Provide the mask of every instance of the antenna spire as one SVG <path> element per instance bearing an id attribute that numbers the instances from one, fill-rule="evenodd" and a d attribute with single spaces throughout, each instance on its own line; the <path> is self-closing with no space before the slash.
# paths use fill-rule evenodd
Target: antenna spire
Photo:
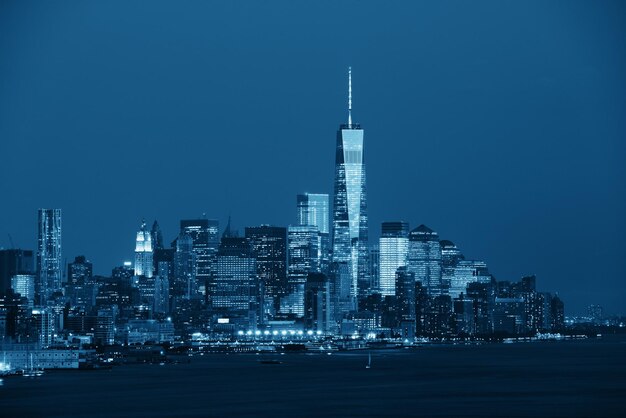
<path id="1" fill-rule="evenodd" d="M 348 106 L 348 112 L 349 110 L 348 119 L 348 127 L 352 128 L 352 119 L 351 115 L 352 105 L 352 93 L 351 72 L 351 67 L 349 67 L 349 77 Z"/>

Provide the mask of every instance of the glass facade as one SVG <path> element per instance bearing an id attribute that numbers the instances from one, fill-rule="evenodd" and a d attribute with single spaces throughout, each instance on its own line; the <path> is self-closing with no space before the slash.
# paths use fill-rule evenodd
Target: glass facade
<path id="1" fill-rule="evenodd" d="M 217 274 L 215 280 L 215 293 L 211 299 L 214 312 L 219 313 L 224 317 L 231 319 L 231 323 L 237 323 L 243 327 L 256 327 L 258 316 L 259 283 L 256 271 L 256 261 L 253 255 L 252 248 L 247 238 L 224 237 L 221 242 L 217 257 Z"/>
<path id="2" fill-rule="evenodd" d="M 427 288 L 429 295 L 436 296 L 444 294 L 446 290 L 442 284 L 442 257 L 439 237 L 437 233 L 424 225 L 420 225 L 409 233 L 408 264 L 408 271 L 415 274 L 415 280 L 420 282 Z"/>
<path id="3" fill-rule="evenodd" d="M 297 221 L 298 225 L 303 226 L 310 225 L 317 226 L 320 234 L 321 240 L 322 263 L 321 270 L 327 273 L 330 260 L 330 229 L 329 218 L 330 214 L 329 203 L 329 194 L 312 194 L 309 193 L 297 195 Z"/>
<path id="4" fill-rule="evenodd" d="M 403 267 L 407 265 L 408 247 L 408 239 L 409 225 L 405 222 L 383 222 L 382 227 L 381 236 L 379 240 L 379 255 L 380 259 L 379 266 L 379 291 L 384 296 L 394 296 L 396 293 L 396 273 L 399 267 Z"/>
<path id="5" fill-rule="evenodd" d="M 11 280 L 14 275 L 19 274 L 31 274 L 35 272 L 34 267 L 34 260 L 33 251 L 29 250 L 13 249 L 6 250 L 0 249 L 0 295 L 5 294 L 6 291 L 11 288 Z"/>
<path id="6" fill-rule="evenodd" d="M 176 240 L 176 252 L 174 256 L 174 269 L 173 296 L 182 296 L 187 299 L 193 298 L 197 293 L 198 289 L 196 275 L 196 269 L 197 263 L 196 261 L 197 255 L 193 249 L 193 238 L 187 233 L 181 232 Z"/>
<path id="7" fill-rule="evenodd" d="M 281 307 L 281 312 L 286 313 L 295 313 L 300 317 L 304 315 L 304 289 L 308 274 L 314 272 L 321 272 L 322 256 L 321 236 L 317 226 L 289 226 L 288 231 L 288 295 L 297 295 L 297 301 L 288 303 L 290 306 L 294 304 L 295 308 L 289 308 L 291 312 L 285 312 L 283 307 Z"/>
<path id="8" fill-rule="evenodd" d="M 298 225 L 313 225 L 318 227 L 321 234 L 329 234 L 329 194 L 313 194 L 307 193 L 297 195 L 297 219 Z"/>
<path id="9" fill-rule="evenodd" d="M 19 294 L 27 299 L 30 307 L 32 307 L 34 302 L 35 296 L 35 276 L 31 274 L 16 274 L 11 279 L 11 287 L 14 292 Z"/>
<path id="10" fill-rule="evenodd" d="M 56 291 L 60 291 L 62 287 L 62 251 L 61 240 L 62 234 L 61 209 L 39 209 L 38 214 L 38 241 L 37 264 L 38 281 L 36 290 L 39 295 L 41 304 L 46 300 Z"/>
<path id="11" fill-rule="evenodd" d="M 286 294 L 287 290 L 287 229 L 284 227 L 278 227 L 266 225 L 255 227 L 245 227 L 245 236 L 249 241 L 252 246 L 252 251 L 256 260 L 257 271 L 262 289 L 263 302 L 264 308 L 264 317 L 268 317 L 273 315 L 279 306 L 280 298 Z"/>
<path id="12" fill-rule="evenodd" d="M 442 285 L 444 289 L 450 289 L 451 285 L 451 281 L 456 267 L 459 261 L 464 260 L 464 256 L 454 243 L 448 240 L 442 240 L 440 242 L 442 257 Z"/>
<path id="13" fill-rule="evenodd" d="M 68 284 L 83 284 L 89 281 L 92 276 L 93 272 L 93 268 L 92 263 L 86 260 L 85 256 L 79 256 L 75 258 L 74 263 L 69 263 L 68 266 L 67 276 L 68 278 Z"/>
<path id="14" fill-rule="evenodd" d="M 199 286 L 199 290 L 203 295 L 206 291 L 205 287 L 211 278 L 216 256 L 218 243 L 218 221 L 206 219 L 196 219 L 194 220 L 181 220 L 180 224 L 181 232 L 188 234 L 193 239 L 193 249 L 196 254 L 196 280 Z"/>
<path id="15" fill-rule="evenodd" d="M 342 125 L 337 135 L 337 143 L 334 200 L 333 213 L 333 254 L 332 258 L 334 262 L 345 262 L 349 264 L 351 281 L 351 294 L 355 297 L 360 293 L 367 291 L 370 286 L 368 270 L 368 257 L 369 253 L 368 240 L 368 227 L 366 189 L 366 179 L 363 149 L 363 130 L 357 125 Z"/>
<path id="16" fill-rule="evenodd" d="M 467 285 L 474 282 L 483 283 L 491 283 L 491 276 L 485 262 L 476 260 L 459 260 L 453 268 L 450 280 L 449 294 L 453 298 L 457 298 L 462 293 L 467 294 Z"/>

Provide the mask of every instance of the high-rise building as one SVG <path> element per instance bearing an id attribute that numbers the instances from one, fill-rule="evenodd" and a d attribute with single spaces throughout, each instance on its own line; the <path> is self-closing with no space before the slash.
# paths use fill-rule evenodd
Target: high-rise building
<path id="1" fill-rule="evenodd" d="M 153 308 L 153 312 L 158 313 L 165 314 L 169 312 L 169 281 L 168 277 L 159 275 L 155 275 L 154 290 Z"/>
<path id="2" fill-rule="evenodd" d="M 320 331 L 324 333 L 328 332 L 331 324 L 331 312 L 330 283 L 327 276 L 321 273 L 310 273 L 307 278 L 305 286 L 304 307 L 305 327 L 309 330 Z"/>
<path id="3" fill-rule="evenodd" d="M 329 224 L 329 194 L 316 194 L 306 193 L 297 195 L 297 219 L 298 225 L 313 225 L 318 227 L 321 234 L 328 234 L 330 229 Z"/>
<path id="4" fill-rule="evenodd" d="M 415 273 L 415 280 L 421 282 L 428 289 L 428 293 L 432 296 L 436 296 L 446 293 L 447 289 L 444 289 L 442 285 L 442 275 L 441 271 L 442 263 L 442 258 L 439 237 L 437 233 L 426 226 L 422 224 L 410 232 L 409 236 L 408 259 L 408 271 Z"/>
<path id="5" fill-rule="evenodd" d="M 407 262 L 408 248 L 408 238 L 409 226 L 407 222 L 386 222 L 382 223 L 381 237 L 379 239 L 379 255 L 380 259 L 379 266 L 379 291 L 384 296 L 391 296 L 395 295 L 396 273 L 399 267 L 406 266 Z"/>
<path id="6" fill-rule="evenodd" d="M 39 301 L 42 305 L 54 292 L 62 290 L 62 247 L 61 243 L 62 233 L 61 209 L 39 209 L 38 214 L 38 237 L 37 270 L 38 282 L 36 288 L 36 292 L 39 296 Z"/>
<path id="7" fill-rule="evenodd" d="M 442 286 L 446 289 L 450 289 L 452 277 L 454 276 L 454 269 L 457 265 L 459 261 L 464 260 L 464 256 L 454 243 L 448 240 L 442 240 L 440 242 L 442 258 Z"/>
<path id="8" fill-rule="evenodd" d="M 153 248 L 155 250 L 163 249 L 164 248 L 162 232 L 158 223 L 156 219 L 153 223 L 151 230 L 151 233 Z"/>
<path id="9" fill-rule="evenodd" d="M 471 299 L 467 299 L 463 294 L 458 298 L 453 299 L 453 310 L 455 325 L 455 332 L 458 334 L 466 334 L 471 335 L 475 333 L 474 318 L 474 313 L 473 302 Z"/>
<path id="10" fill-rule="evenodd" d="M 330 276 L 331 308 L 332 318 L 336 324 L 340 323 L 345 316 L 356 311 L 357 307 L 356 297 L 352 293 L 352 276 L 350 266 L 348 262 L 333 262 L 330 266 Z"/>
<path id="11" fill-rule="evenodd" d="M 353 123 L 351 114 L 352 106 L 351 68 L 349 74 L 348 117 L 348 123 L 340 126 L 337 136 L 333 215 L 333 236 L 332 243 L 333 253 L 332 258 L 333 262 L 348 263 L 350 271 L 351 283 L 351 294 L 355 297 L 362 294 L 366 294 L 371 285 L 368 273 L 368 258 L 369 254 L 368 239 L 368 226 L 366 188 L 366 176 L 364 158 L 364 132 L 358 124 Z"/>
<path id="12" fill-rule="evenodd" d="M 462 293 L 467 293 L 467 285 L 474 282 L 483 283 L 490 283 L 492 278 L 484 261 L 474 260 L 459 260 L 452 269 L 452 273 L 450 279 L 449 293 L 451 297 L 456 298 Z"/>
<path id="13" fill-rule="evenodd" d="M 152 237 L 151 233 L 147 228 L 145 220 L 143 220 L 136 237 L 135 258 L 134 274 L 137 276 L 144 276 L 150 278 L 153 274 L 153 254 Z"/>
<path id="14" fill-rule="evenodd" d="M 473 301 L 475 333 L 480 334 L 490 334 L 493 330 L 493 312 L 495 304 L 495 286 L 493 282 L 489 283 L 472 282 L 467 285 L 467 298 Z"/>
<path id="15" fill-rule="evenodd" d="M 253 254 L 256 260 L 256 266 L 261 288 L 261 295 L 263 299 L 263 319 L 273 316 L 279 307 L 280 299 L 287 293 L 287 229 L 284 227 L 278 227 L 266 225 L 255 227 L 245 227 L 245 236 L 249 241 L 252 247 Z"/>
<path id="16" fill-rule="evenodd" d="M 371 282 L 371 289 L 380 289 L 380 251 L 379 244 L 377 243 L 370 246 L 369 265 L 369 274 Z"/>
<path id="17" fill-rule="evenodd" d="M 27 299 L 30 307 L 32 307 L 35 299 L 35 276 L 32 274 L 15 274 L 11 279 L 11 287 L 13 291 L 17 294 L 19 294 Z"/>
<path id="18" fill-rule="evenodd" d="M 173 290 L 173 296 L 181 296 L 187 299 L 191 299 L 197 296 L 198 288 L 196 276 L 197 261 L 196 263 L 197 254 L 193 249 L 193 239 L 188 233 L 181 231 L 176 241 L 176 252 L 174 256 L 174 279 L 172 284 Z"/>
<path id="19" fill-rule="evenodd" d="M 564 312 L 564 304 L 562 300 L 556 295 L 552 297 L 550 304 L 551 315 L 552 322 L 551 327 L 552 331 L 559 331 L 563 330 L 564 326 L 564 321 L 565 317 Z"/>
<path id="20" fill-rule="evenodd" d="M 0 295 L 4 294 L 7 290 L 11 289 L 12 283 L 11 281 L 12 277 L 18 274 L 30 274 L 34 273 L 34 259 L 32 250 L 12 249 L 0 250 Z"/>
<path id="21" fill-rule="evenodd" d="M 408 271 L 407 266 L 399 266 L 396 271 L 395 276 L 395 293 L 398 309 L 398 319 L 401 321 L 411 321 L 415 322 L 416 318 L 416 296 L 415 292 L 416 288 L 414 274 Z"/>
<path id="22" fill-rule="evenodd" d="M 180 225 L 181 231 L 190 235 L 193 241 L 193 249 L 196 254 L 196 277 L 198 284 L 200 293 L 206 293 L 206 286 L 210 283 L 218 246 L 217 237 L 219 224 L 217 220 L 201 219 L 193 220 L 181 220 Z"/>
<path id="23" fill-rule="evenodd" d="M 167 278 L 169 280 L 173 280 L 174 276 L 174 261 L 176 252 L 176 248 L 161 248 L 154 250 L 153 260 L 154 268 L 154 274 Z"/>
<path id="24" fill-rule="evenodd" d="M 309 273 L 317 272 L 321 271 L 322 258 L 321 249 L 321 238 L 317 226 L 288 226 L 288 253 L 287 276 L 287 294 L 291 296 L 281 304 L 281 313 L 292 313 L 299 317 L 304 316 L 304 300 L 305 284 Z"/>
<path id="25" fill-rule="evenodd" d="M 93 274 L 93 267 L 92 263 L 87 260 L 85 256 L 77 256 L 73 263 L 68 263 L 68 284 L 73 285 L 79 284 L 83 284 L 89 281 Z"/>
<path id="26" fill-rule="evenodd" d="M 259 282 L 256 270 L 256 262 L 249 241 L 245 238 L 232 237 L 224 236 L 221 241 L 217 257 L 217 274 L 215 278 L 215 292 L 211 300 L 213 312 L 228 320 L 232 324 L 236 324 L 240 328 L 252 329 L 257 325 L 259 310 Z"/>
<path id="27" fill-rule="evenodd" d="M 321 239 L 321 253 L 322 257 L 321 262 L 321 267 L 322 271 L 327 272 L 330 261 L 330 251 L 329 198 L 329 194 L 315 194 L 308 193 L 297 195 L 297 223 L 301 226 L 313 225 L 318 227 Z"/>

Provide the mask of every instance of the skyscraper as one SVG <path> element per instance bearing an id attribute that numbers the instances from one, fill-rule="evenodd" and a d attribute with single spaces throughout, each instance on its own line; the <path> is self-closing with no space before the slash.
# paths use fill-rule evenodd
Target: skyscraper
<path id="1" fill-rule="evenodd" d="M 196 265 L 197 265 L 196 259 L 197 255 L 193 249 L 193 239 L 188 233 L 181 231 L 176 241 L 176 252 L 174 256 L 174 267 L 173 296 L 182 296 L 187 299 L 191 299 L 197 295 Z"/>
<path id="2" fill-rule="evenodd" d="M 409 236 L 408 263 L 408 271 L 415 273 L 415 280 L 421 282 L 428 290 L 429 295 L 434 296 L 443 294 L 448 289 L 443 289 L 442 282 L 442 274 L 441 270 L 442 266 L 442 259 L 440 243 L 438 234 L 423 224 L 412 230 Z"/>
<path id="3" fill-rule="evenodd" d="M 309 225 L 311 226 L 289 226 L 288 231 L 288 270 L 287 279 L 288 287 L 287 292 L 289 296 L 281 304 L 281 313 L 292 313 L 301 318 L 304 314 L 304 301 L 305 283 L 310 272 L 320 272 L 322 258 L 321 251 L 321 238 L 317 226 Z"/>
<path id="4" fill-rule="evenodd" d="M 396 283 L 396 273 L 399 267 L 403 267 L 407 265 L 408 245 L 408 237 L 409 225 L 405 222 L 383 222 L 382 227 L 381 236 L 379 240 L 380 261 L 379 266 L 379 272 L 380 293 L 384 296 L 393 296 L 397 293 L 395 291 Z"/>
<path id="5" fill-rule="evenodd" d="M 490 283 L 492 278 L 485 262 L 477 260 L 459 260 L 452 269 L 452 273 L 450 277 L 449 285 L 449 295 L 454 298 L 458 297 L 462 293 L 467 294 L 467 288 L 468 284 L 476 282 L 481 283 Z"/>
<path id="6" fill-rule="evenodd" d="M 408 271 L 406 266 L 399 266 L 395 273 L 395 292 L 397 304 L 397 317 L 399 321 L 416 321 L 416 290 L 414 274 Z"/>
<path id="7" fill-rule="evenodd" d="M 212 307 L 214 312 L 228 319 L 231 324 L 236 324 L 243 328 L 255 328 L 258 320 L 258 309 L 259 283 L 256 271 L 256 261 L 253 255 L 252 248 L 247 238 L 228 237 L 224 236 L 221 241 L 217 257 L 216 291 L 212 298 Z"/>
<path id="8" fill-rule="evenodd" d="M 451 283 L 454 273 L 455 268 L 460 261 L 465 259 L 465 257 L 452 241 L 446 240 L 442 240 L 440 243 L 442 258 L 442 285 L 447 289 L 451 289 Z"/>
<path id="9" fill-rule="evenodd" d="M 307 278 L 305 286 L 304 303 L 304 311 L 305 327 L 309 330 L 320 331 L 326 333 L 331 325 L 332 311 L 330 289 L 330 283 L 327 276 L 321 273 L 310 273 Z"/>
<path id="10" fill-rule="evenodd" d="M 61 209 L 39 209 L 38 214 L 38 240 L 37 263 L 37 274 L 38 278 L 36 292 L 39 296 L 39 301 L 42 305 L 55 291 L 61 290 L 62 284 L 62 251 L 61 240 L 62 234 Z"/>
<path id="11" fill-rule="evenodd" d="M 211 279 L 218 245 L 218 221 L 206 219 L 197 219 L 193 220 L 181 220 L 180 225 L 181 231 L 190 235 L 193 241 L 193 249 L 196 254 L 196 278 L 201 292 L 205 294 L 207 285 Z"/>
<path id="12" fill-rule="evenodd" d="M 34 302 L 35 296 L 35 278 L 33 274 L 15 274 L 11 279 L 11 287 L 14 292 L 21 295 L 27 299 L 30 307 L 32 307 Z"/>
<path id="13" fill-rule="evenodd" d="M 74 285 L 77 284 L 83 284 L 91 278 L 93 274 L 93 267 L 92 263 L 87 260 L 85 256 L 77 256 L 73 263 L 68 263 L 68 284 Z"/>
<path id="14" fill-rule="evenodd" d="M 329 217 L 330 213 L 329 208 L 329 198 L 328 194 L 315 194 L 307 193 L 297 195 L 297 223 L 301 226 L 307 226 L 312 225 L 318 228 L 321 240 L 321 270 L 327 272 L 330 261 L 330 232 Z"/>
<path id="15" fill-rule="evenodd" d="M 143 276 L 151 278 L 153 274 L 153 256 L 152 237 L 151 233 L 148 229 L 145 220 L 143 220 L 136 237 L 135 260 L 134 274 L 137 276 Z"/>
<path id="16" fill-rule="evenodd" d="M 256 261 L 257 273 L 259 277 L 259 284 L 261 288 L 263 299 L 263 307 L 264 317 L 273 316 L 279 306 L 279 299 L 286 294 L 287 282 L 287 229 L 283 227 L 278 227 L 266 225 L 255 227 L 245 227 L 245 236 L 249 241 L 252 247 L 252 251 Z"/>
<path id="17" fill-rule="evenodd" d="M 321 234 L 329 234 L 329 194 L 316 194 L 306 193 L 297 195 L 297 217 L 298 225 L 313 225 L 318 227 Z"/>
<path id="18" fill-rule="evenodd" d="M 352 106 L 351 69 L 349 69 L 348 122 L 340 126 L 337 136 L 333 215 L 333 262 L 348 263 L 351 281 L 351 294 L 355 297 L 369 288 L 368 265 L 369 248 L 368 243 L 368 227 L 366 189 L 366 176 L 364 160 L 363 140 L 364 132 L 359 125 L 353 123 L 351 114 Z"/>
<path id="19" fill-rule="evenodd" d="M 34 273 L 34 259 L 32 250 L 12 249 L 0 250 L 0 296 L 12 287 L 12 277 L 19 274 L 30 274 Z"/>
<path id="20" fill-rule="evenodd" d="M 152 241 L 153 245 L 153 249 L 156 250 L 163 249 L 164 247 L 163 242 L 163 238 L 161 230 L 157 221 L 156 219 L 153 223 L 151 231 Z"/>

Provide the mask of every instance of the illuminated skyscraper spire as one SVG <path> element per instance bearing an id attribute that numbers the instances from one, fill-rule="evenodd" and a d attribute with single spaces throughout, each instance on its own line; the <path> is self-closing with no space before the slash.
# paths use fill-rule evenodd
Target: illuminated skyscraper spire
<path id="1" fill-rule="evenodd" d="M 149 278 L 153 276 L 153 257 L 152 236 L 147 227 L 145 220 L 142 220 L 142 223 L 136 237 L 135 260 L 134 274 L 137 276 L 144 276 Z"/>
<path id="2" fill-rule="evenodd" d="M 349 110 L 348 119 L 348 127 L 352 128 L 352 119 L 351 115 L 352 105 L 352 98 L 351 77 L 351 67 L 349 67 L 349 77 L 348 106 L 348 112 Z"/>

